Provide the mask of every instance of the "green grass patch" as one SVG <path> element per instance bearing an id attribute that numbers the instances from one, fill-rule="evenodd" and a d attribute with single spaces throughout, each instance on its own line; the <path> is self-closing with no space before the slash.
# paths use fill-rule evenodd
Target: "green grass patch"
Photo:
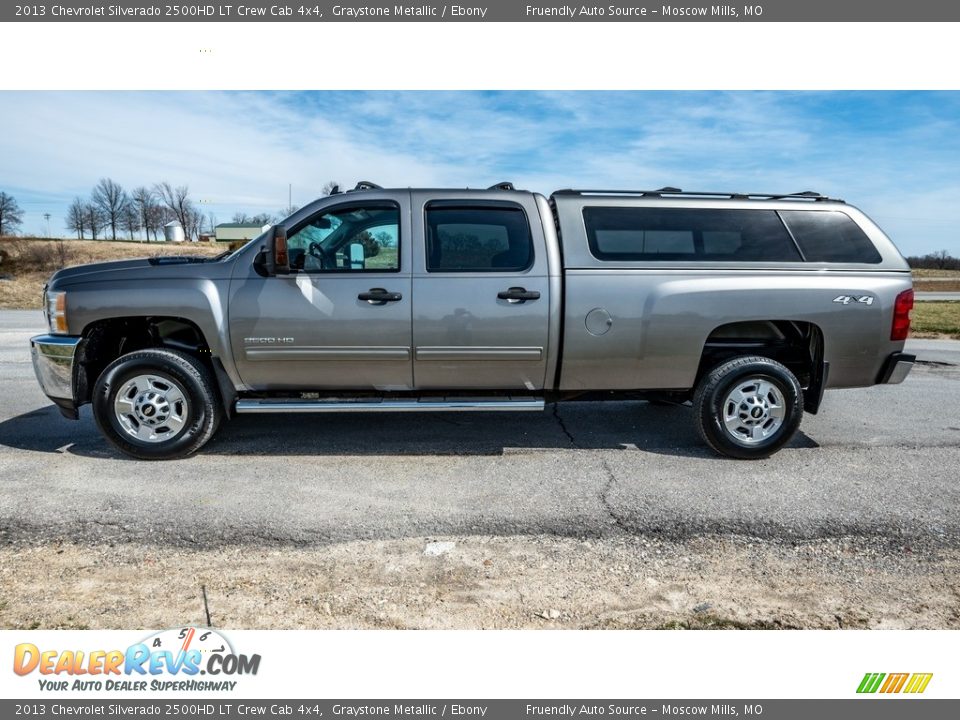
<path id="1" fill-rule="evenodd" d="M 382 247 L 376 256 L 365 258 L 365 268 L 369 270 L 376 269 L 394 270 L 398 268 L 397 252 L 397 248 Z"/>
<path id="2" fill-rule="evenodd" d="M 960 302 L 948 302 L 917 302 L 911 314 L 911 332 L 914 337 L 947 335 L 955 339 L 960 339 Z"/>

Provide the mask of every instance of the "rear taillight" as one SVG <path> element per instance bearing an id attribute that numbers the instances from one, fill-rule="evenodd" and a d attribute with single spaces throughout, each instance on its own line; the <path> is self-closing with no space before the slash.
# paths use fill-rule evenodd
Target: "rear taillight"
<path id="1" fill-rule="evenodd" d="M 897 295 L 894 306 L 894 310 L 890 338 L 893 341 L 902 341 L 906 339 L 908 335 L 910 327 L 910 313 L 914 305 L 914 291 L 911 289 L 902 292 Z"/>

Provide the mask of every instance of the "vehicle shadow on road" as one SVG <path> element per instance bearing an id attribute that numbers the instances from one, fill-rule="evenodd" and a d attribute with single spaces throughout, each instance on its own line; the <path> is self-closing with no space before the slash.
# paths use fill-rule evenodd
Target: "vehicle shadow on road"
<path id="1" fill-rule="evenodd" d="M 565 403 L 541 413 L 424 413 L 412 414 L 368 413 L 255 416 L 240 416 L 223 423 L 212 441 L 198 455 L 365 456 L 467 455 L 496 456 L 512 451 L 537 450 L 638 450 L 679 457 L 710 457 L 714 454 L 702 443 L 695 430 L 692 409 L 681 406 L 657 406 L 642 401 L 630 402 Z M 0 422 L 0 446 L 29 451 L 70 454 L 83 457 L 125 459 L 100 435 L 87 408 L 83 408 L 80 421 L 65 420 L 51 405 Z M 799 431 L 788 447 L 818 447 L 817 443 Z"/>

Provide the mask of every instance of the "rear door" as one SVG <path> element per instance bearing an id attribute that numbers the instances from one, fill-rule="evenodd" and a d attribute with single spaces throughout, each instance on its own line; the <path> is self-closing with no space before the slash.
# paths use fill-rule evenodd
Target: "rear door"
<path id="1" fill-rule="evenodd" d="M 262 277 L 252 266 L 232 283 L 230 305 L 231 342 L 239 374 L 250 389 L 332 389 L 396 391 L 412 389 L 410 232 L 409 223 L 409 193 L 395 194 L 363 192 L 353 197 L 346 195 L 287 227 L 292 271 L 289 275 Z"/>
<path id="2" fill-rule="evenodd" d="M 414 235 L 420 242 L 414 251 L 413 308 L 414 380 L 417 389 L 541 391 L 544 387 L 549 329 L 549 290 L 546 251 L 534 196 L 519 194 L 503 200 L 485 200 L 466 193 L 463 198 L 414 192 L 412 201 Z"/>

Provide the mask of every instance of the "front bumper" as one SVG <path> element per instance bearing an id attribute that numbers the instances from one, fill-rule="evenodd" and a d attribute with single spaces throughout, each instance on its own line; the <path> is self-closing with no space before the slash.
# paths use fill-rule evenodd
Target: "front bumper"
<path id="1" fill-rule="evenodd" d="M 42 335 L 31 338 L 31 355 L 36 376 L 43 391 L 59 408 L 66 417 L 77 419 L 77 407 L 74 396 L 74 373 L 75 355 L 82 338 L 69 336 Z"/>
<path id="2" fill-rule="evenodd" d="M 898 384 L 903 382 L 912 368 L 916 360 L 916 356 L 899 352 L 895 352 L 889 356 L 880 374 L 878 384 Z"/>

